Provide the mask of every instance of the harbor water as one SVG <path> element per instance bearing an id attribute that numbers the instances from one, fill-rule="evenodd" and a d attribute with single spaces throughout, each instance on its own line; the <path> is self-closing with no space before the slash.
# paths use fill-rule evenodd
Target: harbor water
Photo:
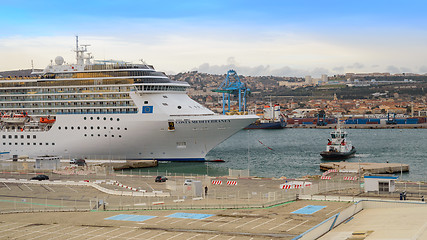
<path id="1" fill-rule="evenodd" d="M 279 177 L 296 178 L 308 175 L 318 175 L 322 173 L 319 168 L 319 164 L 323 161 L 319 153 L 325 149 L 331 129 L 290 128 L 277 130 L 242 130 L 210 151 L 207 156 L 207 160 L 221 159 L 226 161 L 222 163 L 162 163 L 156 168 L 149 171 L 192 174 L 208 174 L 212 176 L 228 175 L 228 169 L 250 169 L 250 176 L 267 177 Z M 410 173 L 396 174 L 404 180 L 421 181 L 427 181 L 426 171 L 427 167 L 427 129 L 345 129 L 348 133 L 348 139 L 357 149 L 356 156 L 346 161 L 355 162 L 403 163 L 410 165 Z"/>

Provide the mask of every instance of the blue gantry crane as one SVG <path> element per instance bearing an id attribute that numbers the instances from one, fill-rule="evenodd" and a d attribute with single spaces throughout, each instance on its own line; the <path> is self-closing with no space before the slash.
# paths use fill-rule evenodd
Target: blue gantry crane
<path id="1" fill-rule="evenodd" d="M 250 90 L 249 88 L 246 88 L 245 83 L 241 82 L 239 77 L 235 70 L 229 70 L 227 73 L 226 79 L 222 82 L 218 89 L 211 91 L 222 93 L 223 97 L 223 114 L 225 114 L 230 111 L 230 109 L 231 95 L 238 96 L 239 112 L 239 114 L 242 110 L 242 104 L 244 107 L 244 112 L 246 109 L 246 97 Z M 228 108 L 227 112 L 225 109 L 226 101 L 227 101 Z M 243 100 L 243 105 L 242 103 Z"/>

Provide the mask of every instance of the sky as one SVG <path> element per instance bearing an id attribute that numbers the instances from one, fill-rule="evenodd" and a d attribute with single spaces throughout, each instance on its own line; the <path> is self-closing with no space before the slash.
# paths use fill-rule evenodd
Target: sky
<path id="1" fill-rule="evenodd" d="M 230 69 L 235 69 L 239 74 L 252 76 L 267 75 L 296 77 L 343 74 L 349 72 L 358 73 L 377 72 L 427 74 L 427 1 L 341 0 L 273 0 L 269 1 L 235 0 L 186 1 L 120 0 L 52 1 L 0 0 L 0 71 L 31 68 L 31 60 L 36 68 L 44 68 L 57 56 L 61 56 L 69 63 L 75 63 L 75 36 L 78 35 L 80 44 L 90 44 L 89 50 L 95 59 L 104 60 L 114 59 L 137 63 L 142 60 L 159 70 L 171 74 L 195 70 L 215 74 L 224 74 Z"/>

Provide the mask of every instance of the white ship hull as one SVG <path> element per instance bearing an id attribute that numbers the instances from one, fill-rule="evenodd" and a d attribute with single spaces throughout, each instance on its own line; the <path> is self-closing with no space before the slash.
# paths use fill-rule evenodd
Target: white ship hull
<path id="1" fill-rule="evenodd" d="M 26 155 L 33 158 L 42 155 L 55 155 L 70 158 L 109 159 L 123 159 L 130 160 L 153 159 L 161 161 L 203 161 L 207 153 L 217 145 L 257 119 L 254 115 L 236 115 L 232 116 L 222 115 L 178 116 L 173 118 L 162 105 L 154 105 L 153 113 L 115 114 L 95 114 L 85 115 L 81 114 L 57 115 L 55 123 L 49 131 L 21 131 L 17 129 L 13 131 L 4 131 L 0 134 L 5 135 L 6 145 L 0 146 L 2 152 L 8 152 L 12 155 Z M 169 103 L 184 104 L 196 104 L 186 94 L 173 94 L 169 96 Z M 138 94 L 131 94 L 136 103 L 140 102 Z M 174 130 L 168 130 L 168 122 L 174 122 Z M 150 100 L 159 96 L 150 95 Z"/>

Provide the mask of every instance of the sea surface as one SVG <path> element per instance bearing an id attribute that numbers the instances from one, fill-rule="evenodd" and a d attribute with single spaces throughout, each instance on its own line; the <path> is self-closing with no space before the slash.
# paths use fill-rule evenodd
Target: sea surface
<path id="1" fill-rule="evenodd" d="M 267 177 L 280 177 L 295 178 L 307 175 L 317 175 L 322 173 L 318 165 L 324 161 L 319 153 L 325 149 L 331 129 L 290 128 L 277 130 L 243 130 L 234 135 L 210 151 L 206 158 L 211 160 L 216 159 L 223 159 L 225 163 L 178 163 L 174 162 L 160 163 L 158 167 L 152 170 L 161 172 L 195 174 L 207 174 L 213 176 L 219 176 L 228 175 L 228 169 L 250 169 L 250 176 Z M 404 180 L 427 181 L 427 129 L 345 129 L 348 133 L 348 139 L 357 148 L 356 156 L 346 161 L 353 162 L 379 162 L 402 163 L 409 164 L 410 173 L 396 174 Z"/>

